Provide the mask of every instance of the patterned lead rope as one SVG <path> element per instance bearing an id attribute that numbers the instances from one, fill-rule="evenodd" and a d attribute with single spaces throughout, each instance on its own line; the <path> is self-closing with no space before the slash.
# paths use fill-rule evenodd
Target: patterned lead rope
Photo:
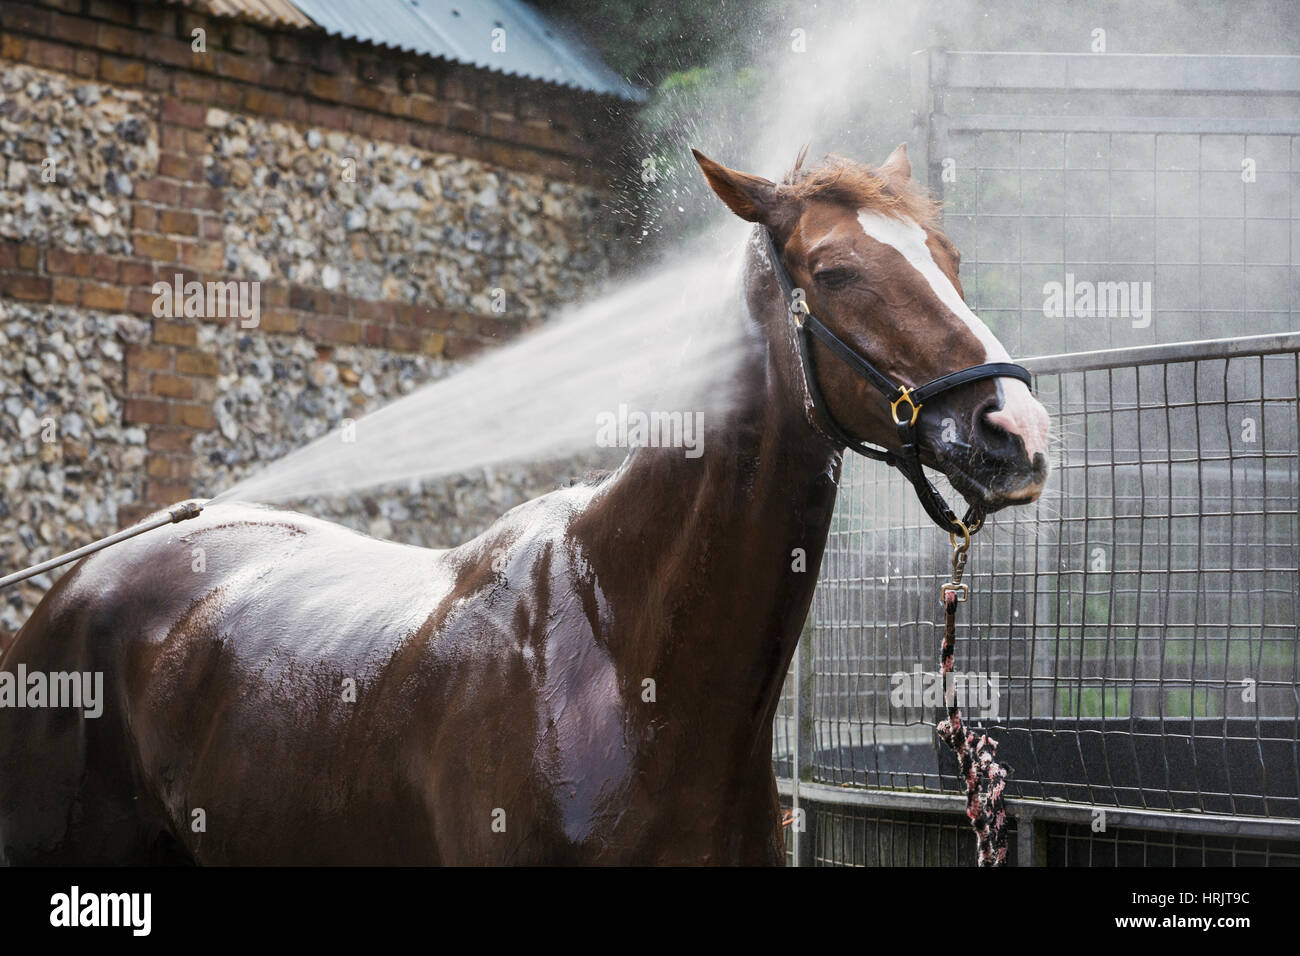
<path id="1" fill-rule="evenodd" d="M 940 658 L 940 673 L 948 717 L 936 726 L 937 733 L 953 752 L 966 788 L 967 814 L 977 839 L 979 867 L 1003 866 L 1006 856 L 1006 817 L 1003 799 L 1007 772 L 995 759 L 997 742 L 984 734 L 978 738 L 963 724 L 960 709 L 957 704 L 955 682 L 948 682 L 954 663 L 956 610 L 967 591 L 960 581 L 965 562 L 965 547 L 954 553 L 954 579 L 942 587 L 946 620 Z"/>

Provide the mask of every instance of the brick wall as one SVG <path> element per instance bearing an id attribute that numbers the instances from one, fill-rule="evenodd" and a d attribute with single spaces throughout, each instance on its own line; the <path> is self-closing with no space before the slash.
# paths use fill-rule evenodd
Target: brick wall
<path id="1" fill-rule="evenodd" d="M 259 348 L 340 369 L 321 379 L 347 389 L 357 412 L 396 396 L 387 392 L 529 327 L 609 276 L 622 227 L 609 212 L 629 122 L 611 99 L 327 36 L 208 16 L 172 4 L 99 1 L 0 2 L 0 316 L 4 414 L 0 414 L 0 540 L 0 567 L 20 567 L 93 539 L 177 499 L 214 492 L 211 481 L 253 469 L 247 454 L 222 475 L 196 468 L 196 441 L 216 434 L 218 411 L 231 418 L 229 388 L 248 373 L 241 365 L 239 320 L 216 316 L 156 316 L 155 282 L 257 281 L 260 291 Z M 49 351 L 34 326 L 97 336 L 93 349 L 69 341 L 64 375 L 103 374 L 113 421 L 94 424 L 89 442 L 125 448 L 143 436 L 142 473 L 95 485 L 65 437 L 54 452 L 20 432 L 18 418 L 63 421 L 80 399 L 75 380 L 42 389 L 31 377 Z M 55 527 L 48 541 L 33 533 L 60 507 L 49 472 L 60 467 L 80 482 L 80 496 L 109 495 L 85 526 Z M 365 395 L 355 391 L 363 374 L 382 384 Z M 205 30 L 206 53 L 191 50 L 194 29 Z M 341 182 L 337 170 L 350 161 L 356 182 Z M 389 381 L 379 370 L 400 368 L 407 379 Z M 277 446 L 301 443 L 307 436 L 287 435 Z M 54 181 L 41 178 L 48 160 Z"/>
<path id="2" fill-rule="evenodd" d="M 213 106 L 330 129 L 347 130 L 366 137 L 485 160 L 510 168 L 591 183 L 605 183 L 611 167 L 592 162 L 619 149 L 621 126 L 618 101 L 565 88 L 329 36 L 318 30 L 285 30 L 200 13 L 170 4 L 105 0 L 45 0 L 36 4 L 6 1 L 0 4 L 0 59 L 22 62 L 113 85 L 148 90 L 161 95 L 159 118 L 164 127 L 162 147 L 173 164 L 162 173 L 184 184 L 195 170 L 192 156 L 204 147 L 194 131 L 202 127 L 207 109 Z M 205 30 L 207 53 L 192 51 L 194 29 Z M 185 197 L 204 209 L 201 189 Z"/>

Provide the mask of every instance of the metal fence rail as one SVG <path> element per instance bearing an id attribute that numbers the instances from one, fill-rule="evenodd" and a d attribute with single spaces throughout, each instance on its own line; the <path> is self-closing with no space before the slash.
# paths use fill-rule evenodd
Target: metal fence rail
<path id="1" fill-rule="evenodd" d="M 1033 509 L 1014 509 L 994 517 L 974 542 L 970 564 L 973 586 L 957 669 L 969 676 L 963 710 L 975 725 L 999 739 L 1001 757 L 1014 769 L 1008 792 L 1020 819 L 1045 825 L 1088 826 L 1100 810 L 1132 826 L 1128 840 L 1097 854 L 1153 860 L 1154 850 L 1140 833 L 1160 826 L 1161 812 L 1178 823 L 1161 853 L 1300 861 L 1296 851 L 1267 841 L 1300 839 L 1300 333 L 1052 357 L 1029 362 L 1061 437 L 1053 491 Z M 862 855 L 881 813 L 902 812 L 904 831 L 933 842 L 950 821 L 937 817 L 928 830 L 915 812 L 961 813 L 961 790 L 947 752 L 939 753 L 932 732 L 938 709 L 924 694 L 932 685 L 940 634 L 937 586 L 946 570 L 947 537 L 937 534 L 895 472 L 858 458 L 847 463 L 812 615 L 775 729 L 777 771 L 791 778 L 797 744 L 803 801 L 822 805 L 811 859 L 841 844 Z M 1237 849 L 1177 845 L 1178 833 L 1266 841 Z M 1066 830 L 1038 833 L 1061 860 L 1082 854 Z M 876 818 L 828 815 L 825 804 L 871 805 Z M 1022 863 L 1045 853 L 1023 837 Z"/>

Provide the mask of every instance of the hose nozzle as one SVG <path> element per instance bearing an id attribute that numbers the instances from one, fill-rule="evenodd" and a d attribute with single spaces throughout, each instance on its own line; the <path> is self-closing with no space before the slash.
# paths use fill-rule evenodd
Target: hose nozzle
<path id="1" fill-rule="evenodd" d="M 160 515 L 150 520 L 126 529 L 65 554 L 48 560 L 28 568 L 0 578 L 0 589 L 7 587 L 100 550 L 111 545 L 164 525 L 184 521 L 198 516 L 209 502 L 187 501 L 169 510 L 166 517 Z"/>
<path id="2" fill-rule="evenodd" d="M 182 504 L 170 510 L 169 513 L 171 519 L 171 523 L 176 523 L 196 517 L 201 513 L 203 505 L 195 501 L 190 501 Z"/>

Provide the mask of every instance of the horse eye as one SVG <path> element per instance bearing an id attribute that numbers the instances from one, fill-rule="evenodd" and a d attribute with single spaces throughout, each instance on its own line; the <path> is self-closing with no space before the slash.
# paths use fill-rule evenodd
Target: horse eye
<path id="1" fill-rule="evenodd" d="M 853 281 L 858 276 L 854 270 L 846 268 L 828 268 L 816 272 L 813 277 L 818 284 L 832 289 L 842 287 Z"/>

